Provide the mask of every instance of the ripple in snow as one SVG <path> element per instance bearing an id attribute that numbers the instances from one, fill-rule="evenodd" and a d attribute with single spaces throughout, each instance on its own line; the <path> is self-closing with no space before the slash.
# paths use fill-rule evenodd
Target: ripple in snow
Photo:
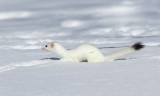
<path id="1" fill-rule="evenodd" d="M 31 12 L 23 11 L 21 12 L 0 12 L 0 20 L 14 19 L 21 18 L 26 18 L 31 16 L 33 14 Z"/>

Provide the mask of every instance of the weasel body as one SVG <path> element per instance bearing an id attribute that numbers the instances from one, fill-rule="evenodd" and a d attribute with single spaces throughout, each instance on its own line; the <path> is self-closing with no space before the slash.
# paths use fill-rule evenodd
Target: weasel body
<path id="1" fill-rule="evenodd" d="M 126 48 L 116 52 L 109 55 L 105 56 L 103 54 L 99 49 L 92 45 L 87 44 L 83 44 L 74 49 L 68 50 L 63 47 L 63 46 L 56 42 L 52 42 L 48 44 L 44 47 L 41 49 L 48 51 L 54 52 L 62 58 L 66 58 L 71 61 L 80 62 L 85 62 L 83 61 L 92 62 L 100 62 L 113 60 L 118 58 L 124 55 L 126 55 L 135 51 L 143 48 L 145 46 L 140 42 L 136 43 L 130 47 L 128 48 Z"/>

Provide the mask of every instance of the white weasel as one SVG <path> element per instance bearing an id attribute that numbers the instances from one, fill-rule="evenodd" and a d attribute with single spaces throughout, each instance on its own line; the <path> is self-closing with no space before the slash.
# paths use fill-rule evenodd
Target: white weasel
<path id="1" fill-rule="evenodd" d="M 74 49 L 68 50 L 63 47 L 63 46 L 56 42 L 52 42 L 48 44 L 44 47 L 41 49 L 48 51 L 54 52 L 62 58 L 66 58 L 71 61 L 80 62 L 85 62 L 83 61 L 92 62 L 100 62 L 113 60 L 125 55 L 126 55 L 135 51 L 138 50 L 142 49 L 145 45 L 144 45 L 140 42 L 138 42 L 133 45 L 132 46 L 121 50 L 106 56 L 104 56 L 102 52 L 99 49 L 92 45 L 86 44 L 81 45 Z"/>

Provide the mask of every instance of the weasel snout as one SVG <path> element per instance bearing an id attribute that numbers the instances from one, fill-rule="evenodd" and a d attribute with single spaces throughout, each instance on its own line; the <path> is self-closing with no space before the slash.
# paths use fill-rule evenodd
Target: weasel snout
<path id="1" fill-rule="evenodd" d="M 47 50 L 44 48 L 42 48 L 42 50 Z"/>

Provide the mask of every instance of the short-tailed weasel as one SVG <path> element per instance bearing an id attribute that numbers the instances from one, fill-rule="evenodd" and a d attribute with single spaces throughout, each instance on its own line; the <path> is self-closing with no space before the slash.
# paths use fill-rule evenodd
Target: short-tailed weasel
<path id="1" fill-rule="evenodd" d="M 104 56 L 102 52 L 99 49 L 92 45 L 87 44 L 83 44 L 74 49 L 68 50 L 63 47 L 63 46 L 56 42 L 52 42 L 48 44 L 44 47 L 41 49 L 48 51 L 54 52 L 62 58 L 65 58 L 69 60 L 69 61 L 82 62 L 86 61 L 89 62 L 100 62 L 114 60 L 122 56 L 129 54 L 133 52 L 141 49 L 144 48 L 145 44 L 144 46 L 141 42 L 138 42 L 132 45 L 132 46 L 121 50 L 113 53 L 106 56 Z"/>

